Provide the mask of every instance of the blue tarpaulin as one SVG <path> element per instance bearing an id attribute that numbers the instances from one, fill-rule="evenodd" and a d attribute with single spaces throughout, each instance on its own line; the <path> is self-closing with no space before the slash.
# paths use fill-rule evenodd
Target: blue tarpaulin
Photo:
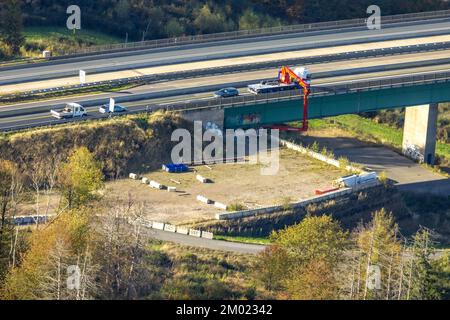
<path id="1" fill-rule="evenodd" d="M 163 166 L 163 170 L 164 170 L 169 173 L 182 173 L 187 172 L 189 171 L 189 167 L 187 165 L 181 164 L 166 164 L 164 165 Z"/>

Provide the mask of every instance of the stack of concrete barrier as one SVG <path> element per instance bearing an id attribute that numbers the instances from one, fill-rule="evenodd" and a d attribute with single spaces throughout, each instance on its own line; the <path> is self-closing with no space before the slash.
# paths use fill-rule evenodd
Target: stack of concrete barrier
<path id="1" fill-rule="evenodd" d="M 202 238 L 206 239 L 211 240 L 214 238 L 214 234 L 209 232 L 194 229 L 190 229 L 185 227 L 178 227 L 174 225 L 160 222 L 150 221 L 143 219 L 140 224 L 146 227 L 151 228 L 158 230 L 161 230 L 167 232 L 176 233 L 184 235 L 187 235 L 198 238 Z"/>
<path id="2" fill-rule="evenodd" d="M 320 153 L 315 152 L 309 149 L 304 147 L 285 140 L 280 140 L 281 145 L 286 147 L 287 148 L 301 153 L 309 156 L 317 160 L 324 162 L 328 164 L 345 170 L 351 172 L 359 172 L 363 173 L 364 171 L 360 169 L 350 165 L 348 165 L 344 168 L 341 168 L 341 163 L 337 160 L 326 156 Z"/>

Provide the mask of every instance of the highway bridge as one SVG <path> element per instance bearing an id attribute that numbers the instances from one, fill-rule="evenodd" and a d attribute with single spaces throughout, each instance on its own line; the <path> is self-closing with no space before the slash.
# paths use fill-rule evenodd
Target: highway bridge
<path id="1" fill-rule="evenodd" d="M 439 18 L 422 20 L 398 19 L 378 31 L 369 30 L 349 24 L 337 24 L 339 28 L 297 32 L 293 30 L 285 34 L 275 34 L 262 37 L 247 37 L 155 48 L 123 51 L 102 52 L 87 56 L 70 56 L 45 62 L 0 67 L 0 93 L 10 95 L 19 91 L 43 91 L 70 86 L 79 87 L 76 75 L 80 69 L 87 71 L 89 80 L 97 84 L 103 81 L 115 82 L 121 79 L 125 83 L 134 77 L 147 77 L 144 85 L 118 93 L 87 94 L 44 101 L 29 102 L 0 106 L 0 131 L 16 130 L 30 127 L 63 123 L 49 117 L 48 111 L 66 102 L 75 100 L 88 107 L 91 114 L 111 96 L 128 106 L 132 112 L 152 111 L 161 109 L 184 110 L 200 120 L 212 119 L 227 128 L 259 126 L 301 120 L 299 97 L 296 93 L 285 96 L 250 96 L 243 90 L 240 98 L 219 100 L 210 98 L 211 92 L 226 86 L 245 88 L 247 84 L 276 77 L 278 67 L 286 62 L 310 66 L 314 79 L 310 110 L 311 117 L 316 118 L 381 109 L 427 105 L 428 111 L 425 131 L 430 128 L 436 115 L 436 103 L 449 101 L 450 41 L 450 12 L 440 13 Z M 424 133 L 426 149 L 432 150 L 430 134 Z M 103 117 L 95 113 L 89 118 L 94 119 Z"/>

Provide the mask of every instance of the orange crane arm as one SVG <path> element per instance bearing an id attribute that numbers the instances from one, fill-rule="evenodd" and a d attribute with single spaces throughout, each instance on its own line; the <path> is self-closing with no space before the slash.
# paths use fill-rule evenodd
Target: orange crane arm
<path id="1" fill-rule="evenodd" d="M 303 88 L 304 97 L 303 120 L 303 125 L 301 131 L 307 131 L 309 126 L 308 117 L 308 98 L 311 92 L 310 88 L 310 84 L 306 82 L 287 66 L 282 66 L 280 73 L 280 78 L 279 80 L 283 83 L 289 84 L 295 81 Z"/>

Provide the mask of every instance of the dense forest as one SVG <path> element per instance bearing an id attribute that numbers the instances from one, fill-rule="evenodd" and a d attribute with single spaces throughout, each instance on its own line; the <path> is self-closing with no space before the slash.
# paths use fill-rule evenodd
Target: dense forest
<path id="1" fill-rule="evenodd" d="M 83 27 L 103 31 L 123 37 L 127 32 L 132 39 L 137 40 L 176 36 L 187 34 L 212 33 L 216 32 L 309 22 L 326 21 L 366 16 L 366 8 L 373 3 L 381 6 L 383 15 L 444 9 L 450 8 L 450 4 L 446 1 L 438 0 L 383 0 L 379 1 L 369 0 L 232 0 L 211 1 L 205 0 L 102 0 L 95 1 L 84 0 L 76 1 L 82 11 L 82 19 Z M 26 26 L 64 26 L 67 17 L 66 8 L 75 2 L 66 0 L 23 0 L 24 20 Z"/>

